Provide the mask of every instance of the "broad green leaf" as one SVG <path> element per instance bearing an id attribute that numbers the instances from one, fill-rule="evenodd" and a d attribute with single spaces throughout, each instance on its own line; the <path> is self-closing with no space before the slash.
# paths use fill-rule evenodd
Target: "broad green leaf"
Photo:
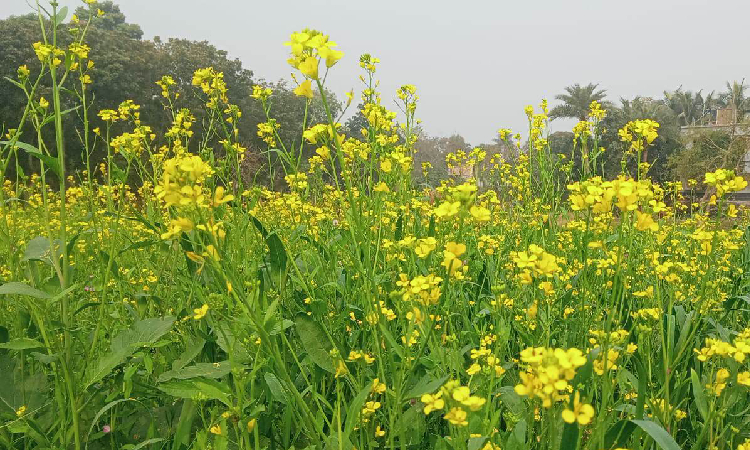
<path id="1" fill-rule="evenodd" d="M 273 398 L 282 404 L 287 405 L 289 401 L 286 391 L 278 379 L 274 374 L 270 373 L 264 373 L 264 379 L 268 387 Z"/>
<path id="2" fill-rule="evenodd" d="M 234 336 L 234 335 L 227 323 L 217 323 L 212 331 L 216 338 L 216 344 L 226 353 L 232 355 L 235 362 L 245 362 L 250 360 L 251 356 L 247 349 L 243 344 L 242 340 Z"/>
<path id="3" fill-rule="evenodd" d="M 305 350 L 313 361 L 321 368 L 331 373 L 335 372 L 334 362 L 330 354 L 332 347 L 330 340 L 319 323 L 306 314 L 300 312 L 295 319 L 296 328 Z"/>
<path id="4" fill-rule="evenodd" d="M 57 361 L 60 355 L 55 354 L 51 354 L 35 352 L 31 352 L 30 355 L 35 359 L 40 362 L 44 364 L 50 364 Z"/>
<path id="5" fill-rule="evenodd" d="M 448 375 L 435 379 L 431 374 L 426 374 L 408 391 L 404 397 L 408 399 L 420 397 L 425 394 L 434 392 L 442 386 L 447 381 L 450 376 Z"/>
<path id="6" fill-rule="evenodd" d="M 199 363 L 178 369 L 175 369 L 165 372 L 159 376 L 158 381 L 161 382 L 167 381 L 173 379 L 189 379 L 198 377 L 202 377 L 218 379 L 229 374 L 231 370 L 231 366 L 229 361 L 221 361 L 223 362 L 211 363 Z"/>
<path id="7" fill-rule="evenodd" d="M 131 328 L 120 333 L 112 340 L 111 346 L 111 350 L 107 353 L 88 371 L 86 379 L 86 387 L 99 381 L 110 373 L 116 367 L 123 362 L 129 357 L 139 348 L 145 345 L 153 344 L 169 331 L 175 320 L 174 317 L 169 316 L 162 318 L 153 318 L 136 321 Z"/>
<path id="8" fill-rule="evenodd" d="M 170 330 L 176 318 L 169 316 L 166 317 L 152 318 L 136 321 L 130 329 L 120 333 L 112 340 L 112 348 L 115 352 L 120 348 L 138 347 L 156 342 L 160 338 Z"/>
<path id="9" fill-rule="evenodd" d="M 175 380 L 159 384 L 158 389 L 172 396 L 187 399 L 216 399 L 228 406 L 232 406 L 230 401 L 231 391 L 226 385 L 215 381 L 203 378 L 203 379 L 196 378 L 189 380 Z"/>
<path id="10" fill-rule="evenodd" d="M 50 242 L 48 238 L 43 236 L 38 236 L 29 241 L 24 252 L 24 255 L 21 260 L 22 262 L 26 261 L 35 260 L 50 263 L 52 263 L 50 247 Z"/>
<path id="11" fill-rule="evenodd" d="M 28 338 L 20 338 L 4 343 L 0 343 L 0 348 L 4 348 L 12 350 L 23 350 L 30 349 L 43 348 L 44 346 L 42 343 L 36 340 Z"/>
<path id="12" fill-rule="evenodd" d="M 42 373 L 37 373 L 32 375 L 24 374 L 17 368 L 19 359 L 10 357 L 10 355 L 0 355 L 0 415 L 7 413 L 13 413 L 22 406 L 26 406 L 30 412 L 40 407 L 49 400 L 49 389 L 46 376 Z"/>
<path id="13" fill-rule="evenodd" d="M 511 433 L 506 443 L 506 447 L 502 447 L 505 449 L 516 449 L 520 450 L 523 449 L 527 449 L 526 442 L 526 433 L 528 427 L 526 421 L 522 419 L 516 424 Z"/>
<path id="14" fill-rule="evenodd" d="M 700 381 L 699 377 L 695 370 L 691 368 L 691 381 L 695 400 L 696 406 L 704 421 L 705 421 L 708 415 L 708 410 L 707 401 L 705 395 L 704 387 Z"/>
<path id="15" fill-rule="evenodd" d="M 504 406 L 505 406 L 515 415 L 520 417 L 524 414 L 525 410 L 525 404 L 523 400 L 515 391 L 513 386 L 504 386 L 499 389 L 498 394 Z"/>
<path id="16" fill-rule="evenodd" d="M 0 295 L 24 295 L 36 298 L 43 299 L 48 299 L 52 298 L 52 296 L 44 292 L 30 286 L 24 283 L 18 282 L 10 282 L 0 286 Z"/>
<path id="17" fill-rule="evenodd" d="M 12 146 L 20 148 L 24 150 L 29 154 L 39 159 L 46 165 L 54 171 L 56 175 L 61 176 L 61 172 L 58 159 L 49 155 L 41 153 L 39 149 L 31 145 L 25 143 L 19 142 L 15 142 Z M 0 144 L 11 144 L 11 141 L 0 141 Z"/>
<path id="18" fill-rule="evenodd" d="M 177 359 L 172 362 L 172 370 L 177 370 L 182 368 L 191 362 L 202 350 L 205 344 L 205 340 L 199 337 L 196 337 L 188 344 L 185 350 Z"/>
<path id="19" fill-rule="evenodd" d="M 574 422 L 575 423 L 564 423 L 564 425 L 560 445 L 560 450 L 574 449 L 577 448 L 578 439 L 579 435 L 579 429 L 578 424 Z"/>
<path id="20" fill-rule="evenodd" d="M 467 450 L 480 450 L 484 445 L 488 438 L 484 436 L 480 436 L 478 437 L 473 437 L 469 438 L 467 446 Z"/>
<path id="21" fill-rule="evenodd" d="M 63 6 L 57 13 L 54 19 L 55 24 L 58 25 L 62 24 L 67 17 L 68 12 L 68 8 L 67 6 Z"/>
<path id="22" fill-rule="evenodd" d="M 679 446 L 671 435 L 661 426 L 654 422 L 646 420 L 632 420 L 632 422 L 638 426 L 652 437 L 662 450 L 680 450 Z"/>

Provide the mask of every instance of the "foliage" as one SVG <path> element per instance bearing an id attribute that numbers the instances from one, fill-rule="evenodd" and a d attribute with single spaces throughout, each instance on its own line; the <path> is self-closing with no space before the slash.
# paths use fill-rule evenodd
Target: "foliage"
<path id="1" fill-rule="evenodd" d="M 224 74 L 215 67 L 198 67 L 191 75 L 176 56 L 174 74 L 158 78 L 158 100 L 169 120 L 161 130 L 143 121 L 142 106 L 129 99 L 110 109 L 93 109 L 86 73 L 91 54 L 82 47 L 90 36 L 81 30 L 72 42 L 57 41 L 65 14 L 53 2 L 46 23 L 50 28 L 35 47 L 39 68 L 20 68 L 11 81 L 28 99 L 16 129 L 30 125 L 38 139 L 30 144 L 26 133 L 10 132 L 0 143 L 3 183 L 0 193 L 0 442 L 6 448 L 334 449 L 397 448 L 457 450 L 746 448 L 750 443 L 750 327 L 750 211 L 728 201 L 748 183 L 731 170 L 717 169 L 702 177 L 717 193 L 707 201 L 686 204 L 677 183 L 658 183 L 648 169 L 667 156 L 676 121 L 656 122 L 667 106 L 639 99 L 625 103 L 618 113 L 593 100 L 570 135 L 550 135 L 548 102 L 526 107 L 529 138 L 501 128 L 494 146 L 471 148 L 459 136 L 429 141 L 424 152 L 450 166 L 470 167 L 468 178 L 452 177 L 431 189 L 414 173 L 419 139 L 416 86 L 404 85 L 395 93 L 404 121 L 383 105 L 376 75 L 379 59 L 362 54 L 362 115 L 368 123 L 360 140 L 346 135 L 323 83 L 344 54 L 325 33 L 308 29 L 293 33 L 287 43 L 296 79 L 292 94 L 302 105 L 299 137 L 287 140 L 279 131 L 275 107 L 289 91 L 253 83 L 250 97 L 264 118 L 256 129 L 267 158 L 276 157 L 287 189 L 275 190 L 273 167 L 265 184 L 240 176 L 246 152 L 239 129 L 243 115 Z M 97 144 L 107 154 L 101 167 L 71 171 L 66 163 L 65 104 L 81 109 L 84 156 Z M 40 171 L 26 180 L 6 176 L 9 164 L 20 153 L 39 160 Z M 608 176 L 601 161 L 615 150 L 601 148 L 617 123 L 619 171 Z M 214 52 L 209 46 L 173 41 L 169 53 Z M 81 24 L 96 20 L 96 7 L 79 13 Z M 236 82 L 250 81 L 235 63 Z M 78 91 L 64 87 L 75 78 Z"/>
<path id="2" fill-rule="evenodd" d="M 606 96 L 606 90 L 602 89 L 598 89 L 599 84 L 590 83 L 584 86 L 577 83 L 564 89 L 567 92 L 555 96 L 555 99 L 563 103 L 556 106 L 550 111 L 550 118 L 576 118 L 582 121 L 588 117 L 589 108 L 592 102 L 597 102 L 602 103 Z"/>
<path id="3" fill-rule="evenodd" d="M 744 158 L 748 148 L 748 137 L 742 133 L 733 135 L 727 130 L 696 130 L 686 136 L 686 145 L 684 150 L 673 155 L 669 160 L 669 165 L 673 173 L 674 177 L 686 183 L 690 180 L 695 180 L 690 184 L 696 185 L 695 181 L 700 181 L 704 173 L 713 171 L 719 168 L 739 168 L 739 164 Z"/>
<path id="4" fill-rule="evenodd" d="M 266 121 L 264 113 L 250 95 L 254 84 L 268 85 L 276 91 L 273 110 L 280 126 L 279 133 L 287 141 L 299 140 L 305 102 L 295 96 L 283 81 L 272 83 L 257 78 L 236 59 L 230 59 L 228 54 L 207 42 L 172 38 L 165 40 L 156 37 L 153 42 L 141 39 L 143 34 L 139 25 L 128 23 L 117 5 L 110 1 L 96 3 L 102 13 L 87 29 L 88 41 L 94 42 L 89 55 L 96 64 L 87 72 L 92 82 L 87 93 L 91 112 L 106 109 L 116 109 L 124 100 L 131 100 L 140 106 L 141 119 L 154 129 L 166 129 L 174 119 L 164 110 L 156 83 L 163 75 L 170 75 L 175 82 L 174 92 L 182 95 L 181 100 L 184 106 L 197 114 L 195 132 L 209 137 L 203 127 L 207 123 L 199 107 L 203 102 L 190 91 L 193 74 L 197 68 L 212 67 L 223 74 L 229 89 L 227 94 L 231 102 L 238 105 L 244 113 L 239 120 L 239 139 L 244 146 L 251 149 L 248 162 L 253 161 L 245 170 L 244 176 L 249 179 L 269 173 L 267 167 L 260 167 L 268 159 L 257 150 L 265 145 L 256 132 L 258 123 Z M 35 14 L 0 20 L 0 77 L 16 78 L 16 69 L 24 65 L 37 74 L 40 67 L 31 45 L 39 38 L 39 20 Z M 87 157 L 82 150 L 84 146 L 83 113 L 80 109 L 64 118 L 68 167 L 75 170 L 85 166 Z M 0 129 L 13 128 L 20 120 L 27 100 L 22 91 L 12 88 L 10 83 L 2 79 L 0 93 Z M 318 123 L 326 120 L 323 105 L 317 99 L 309 110 L 309 122 Z M 65 23 L 58 27 L 59 39 L 66 44 L 72 40 L 71 30 L 80 28 L 76 23 Z M 103 148 L 89 148 L 90 163 L 94 168 L 107 155 Z M 17 166 L 20 172 L 38 171 L 38 163 L 30 159 L 22 159 Z M 91 130 L 104 127 L 104 122 L 94 115 L 85 118 Z M 30 123 L 24 128 L 24 139 L 36 144 L 36 134 Z M 340 103 L 329 92 L 330 106 L 335 114 L 342 112 Z M 76 89 L 77 79 L 69 78 L 64 85 L 66 89 Z M 76 11 L 77 17 L 86 17 L 88 9 L 80 6 Z M 39 92 L 49 91 L 48 81 L 42 78 Z M 116 123 L 111 130 L 115 133 L 125 131 Z M 45 129 L 43 138 L 49 140 L 55 138 Z M 73 103 L 65 103 L 64 109 L 72 108 Z"/>

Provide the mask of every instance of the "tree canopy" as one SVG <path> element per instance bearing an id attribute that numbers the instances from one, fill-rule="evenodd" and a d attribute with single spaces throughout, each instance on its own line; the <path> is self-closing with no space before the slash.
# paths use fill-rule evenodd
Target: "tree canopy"
<path id="1" fill-rule="evenodd" d="M 142 122 L 156 130 L 165 130 L 171 125 L 172 117 L 165 112 L 161 102 L 160 89 L 155 83 L 164 75 L 170 75 L 176 84 L 171 88 L 180 95 L 178 108 L 188 108 L 196 117 L 195 130 L 201 135 L 203 102 L 192 85 L 193 74 L 196 69 L 208 67 L 223 73 L 228 89 L 227 95 L 231 103 L 237 105 L 243 113 L 239 125 L 241 143 L 256 155 L 265 145 L 257 134 L 257 124 L 266 121 L 265 114 L 256 100 L 250 97 L 254 84 L 261 84 L 274 90 L 271 112 L 280 126 L 279 134 L 287 145 L 299 146 L 305 100 L 295 95 L 285 81 L 270 82 L 258 77 L 238 59 L 232 59 L 226 51 L 219 49 L 207 41 L 194 41 L 177 38 L 145 40 L 140 25 L 129 23 L 117 5 L 111 1 L 96 3 L 104 14 L 92 22 L 86 36 L 91 48 L 89 55 L 94 64 L 89 73 L 91 77 L 90 93 L 93 103 L 88 113 L 92 128 L 104 125 L 95 114 L 102 109 L 114 109 L 125 100 L 131 100 L 140 106 Z M 32 73 L 38 73 L 40 66 L 32 45 L 39 40 L 39 18 L 34 14 L 0 19 L 0 125 L 0 129 L 16 128 L 27 100 L 23 91 L 13 86 L 5 78 L 16 78 L 17 68 L 25 64 Z M 76 168 L 82 163 L 80 137 L 80 109 L 65 118 L 67 163 Z M 308 125 L 325 121 L 325 112 L 317 94 L 308 113 Z M 72 42 L 71 29 L 77 27 L 73 22 L 59 27 L 61 44 Z M 329 91 L 328 95 L 333 114 L 339 114 L 342 106 Z M 25 141 L 34 143 L 36 138 L 32 129 L 28 124 L 23 133 Z M 75 11 L 80 18 L 89 14 L 83 7 Z M 21 167 L 25 170 L 33 169 L 31 162 L 23 161 Z M 74 91 L 77 80 L 69 79 L 67 87 Z M 94 154 L 94 160 L 102 157 L 102 152 Z M 42 95 L 49 95 L 43 86 Z M 265 157 L 255 159 L 266 161 Z"/>

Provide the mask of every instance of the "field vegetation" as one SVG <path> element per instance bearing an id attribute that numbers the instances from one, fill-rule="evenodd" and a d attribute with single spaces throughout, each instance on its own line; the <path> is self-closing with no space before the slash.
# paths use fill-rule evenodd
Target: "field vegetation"
<path id="1" fill-rule="evenodd" d="M 73 15 L 54 3 L 40 6 L 34 68 L 22 64 L 8 81 L 25 102 L 17 123 L 2 130 L 0 210 L 0 446 L 10 449 L 429 449 L 452 450 L 573 449 L 750 450 L 750 213 L 729 199 L 748 185 L 729 158 L 687 185 L 652 176 L 654 147 L 665 144 L 662 124 L 647 115 L 624 121 L 608 149 L 602 145 L 610 112 L 602 98 L 587 101 L 583 112 L 549 107 L 547 100 L 525 109 L 529 127 L 523 134 L 500 128 L 496 150 L 462 149 L 445 154 L 446 173 L 435 183 L 433 164 L 421 155 L 417 87 L 405 84 L 394 94 L 399 113 L 389 110 L 375 78 L 380 60 L 368 54 L 360 56 L 362 92 L 342 94 L 342 104 L 325 88 L 326 76 L 345 55 L 325 33 L 308 29 L 293 32 L 286 44 L 294 75 L 290 87 L 250 82 L 236 66 L 233 78 L 247 82 L 245 103 L 262 116 L 253 129 L 253 147 L 239 137 L 248 131 L 226 74 L 214 66 L 194 67 L 188 79 L 165 75 L 154 78 L 163 119 L 152 119 L 134 99 L 97 109 L 89 33 L 109 16 L 90 0 Z M 548 130 L 550 117 L 574 114 L 580 119 L 567 140 L 553 139 Z M 360 103 L 358 115 L 345 126 L 340 123 L 348 107 Z M 298 106 L 299 118 L 278 107 L 277 100 Z M 696 189 L 707 192 L 700 200 L 687 194 Z"/>

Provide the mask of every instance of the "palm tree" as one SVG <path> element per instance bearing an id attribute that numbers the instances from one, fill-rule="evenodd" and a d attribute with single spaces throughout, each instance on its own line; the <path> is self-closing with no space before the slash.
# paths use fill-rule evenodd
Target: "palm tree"
<path id="1" fill-rule="evenodd" d="M 726 83 L 726 91 L 719 96 L 720 100 L 725 107 L 731 108 L 734 112 L 734 121 L 735 123 L 741 120 L 744 113 L 750 104 L 750 99 L 746 98 L 745 91 L 744 79 L 739 82 L 735 81 Z"/>
<path id="2" fill-rule="evenodd" d="M 703 111 L 701 119 L 701 123 L 704 124 L 710 123 L 710 122 L 715 120 L 715 112 L 719 106 L 719 101 L 716 95 L 715 91 L 711 91 L 708 95 L 705 96 L 703 104 Z"/>
<path id="3" fill-rule="evenodd" d="M 577 83 L 564 89 L 567 93 L 556 95 L 555 98 L 563 103 L 554 107 L 550 112 L 551 119 L 562 118 L 576 118 L 581 121 L 586 120 L 589 114 L 590 106 L 593 101 L 602 103 L 606 95 L 606 90 L 602 89 L 597 90 L 598 84 L 590 83 L 584 87 Z"/>
<path id="4" fill-rule="evenodd" d="M 683 91 L 681 87 L 672 92 L 664 91 L 664 103 L 673 110 L 677 117 L 679 125 L 684 126 L 694 125 L 702 119 L 704 114 L 705 104 L 701 91 L 694 93 L 690 91 Z"/>

